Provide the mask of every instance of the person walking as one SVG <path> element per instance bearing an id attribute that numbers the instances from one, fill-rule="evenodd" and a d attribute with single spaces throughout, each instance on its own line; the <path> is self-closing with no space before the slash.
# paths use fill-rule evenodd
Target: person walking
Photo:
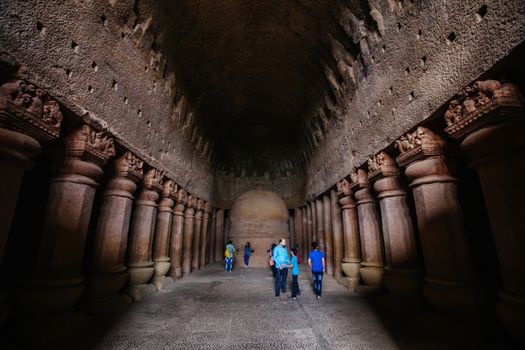
<path id="1" fill-rule="evenodd" d="M 297 252 L 298 254 L 297 248 L 295 248 L 291 250 L 292 254 L 291 265 L 291 269 L 293 285 L 292 292 L 292 300 L 295 300 L 298 295 L 300 295 L 299 284 L 298 285 L 299 269 L 298 259 Z"/>
<path id="2" fill-rule="evenodd" d="M 231 272 L 233 267 L 233 263 L 235 250 L 234 246 L 231 240 L 229 242 L 228 240 L 228 245 L 226 246 L 225 257 L 226 265 L 225 263 L 225 268 L 226 272 Z"/>
<path id="3" fill-rule="evenodd" d="M 267 252 L 269 260 L 269 265 L 272 272 L 273 278 L 277 277 L 276 276 L 275 263 L 273 257 L 273 251 L 274 249 L 277 245 L 274 243 L 273 242 L 271 247 Z"/>
<path id="4" fill-rule="evenodd" d="M 250 260 L 251 255 L 255 253 L 253 249 L 251 247 L 250 242 L 247 242 L 244 249 L 244 261 L 245 267 L 248 267 L 249 263 L 249 258 Z"/>
<path id="5" fill-rule="evenodd" d="M 288 268 L 290 265 L 290 259 L 286 247 L 286 239 L 282 238 L 279 242 L 279 245 L 276 246 L 273 251 L 273 258 L 275 265 L 276 272 L 275 283 L 275 293 L 276 297 L 279 297 L 281 292 L 285 295 L 287 293 L 286 288 L 286 284 Z"/>
<path id="6" fill-rule="evenodd" d="M 325 271 L 325 263 L 324 254 L 320 251 L 319 251 L 317 242 L 312 242 L 312 247 L 313 251 L 309 255 L 308 260 L 308 264 L 311 269 L 313 278 L 313 288 L 316 295 L 317 299 L 320 299 L 322 291 L 323 274 Z"/>

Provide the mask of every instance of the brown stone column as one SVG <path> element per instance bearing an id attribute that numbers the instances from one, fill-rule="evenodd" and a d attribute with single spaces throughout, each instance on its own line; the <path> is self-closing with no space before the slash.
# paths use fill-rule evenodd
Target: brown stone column
<path id="1" fill-rule="evenodd" d="M 173 280 L 182 278 L 182 256 L 183 234 L 184 214 L 187 197 L 185 189 L 179 188 L 175 199 L 176 203 L 173 212 L 170 246 L 170 258 L 171 268 L 169 274 Z"/>
<path id="2" fill-rule="evenodd" d="M 317 239 L 319 246 L 320 250 L 324 253 L 326 258 L 326 249 L 324 229 L 324 211 L 322 198 L 319 198 L 315 200 L 315 208 L 316 228 L 315 226 Z"/>
<path id="3" fill-rule="evenodd" d="M 194 231 L 194 217 L 195 211 L 194 207 L 196 206 L 196 199 L 193 195 L 189 195 L 188 197 L 186 209 L 184 212 L 183 239 L 183 254 L 182 271 L 184 276 L 191 273 L 192 257 L 192 246 Z"/>
<path id="4" fill-rule="evenodd" d="M 158 290 L 160 290 L 173 283 L 173 278 L 166 276 L 171 266 L 169 254 L 169 245 L 172 225 L 173 207 L 175 203 L 176 191 L 179 189 L 177 185 L 173 180 L 169 179 L 164 182 L 158 210 L 155 229 L 153 253 L 154 267 L 154 274 L 152 282 Z"/>
<path id="5" fill-rule="evenodd" d="M 331 204 L 329 195 L 324 195 L 322 199 L 323 207 L 323 227 L 325 246 L 325 256 L 326 270 L 328 274 L 333 276 L 334 270 L 333 247 L 332 217 L 331 216 Z"/>
<path id="6" fill-rule="evenodd" d="M 358 169 L 357 174 L 357 181 L 353 184 L 354 194 L 357 206 L 360 236 L 362 259 L 360 271 L 360 276 L 365 285 L 376 287 L 382 285 L 384 267 L 383 252 L 383 246 L 380 222 L 380 218 L 377 209 L 376 201 L 371 194 L 369 185 L 367 172 L 362 169 Z"/>
<path id="7" fill-rule="evenodd" d="M 398 178 L 400 173 L 394 159 L 385 152 L 381 152 L 375 156 L 371 156 L 368 162 L 369 174 L 369 180 L 373 185 L 380 203 L 383 236 L 385 247 L 386 266 L 383 280 L 386 287 L 391 293 L 408 301 L 418 301 L 422 288 L 421 273 L 419 266 L 413 225 L 406 199 L 406 192 L 401 186 Z"/>
<path id="8" fill-rule="evenodd" d="M 224 258 L 224 252 L 225 248 L 224 239 L 224 209 L 216 209 L 216 216 L 215 223 L 216 221 L 215 238 L 215 262 L 222 262 Z"/>
<path id="9" fill-rule="evenodd" d="M 307 253 L 311 252 L 311 245 L 314 240 L 313 225 L 313 218 L 312 203 L 310 202 L 306 204 L 307 216 L 308 242 Z M 305 260 L 309 259 L 307 255 Z"/>
<path id="10" fill-rule="evenodd" d="M 32 166 L 31 159 L 40 153 L 42 143 L 55 139 L 59 136 L 62 117 L 58 104 L 45 93 L 33 85 L 18 79 L 14 79 L 0 86 L 0 190 L 2 197 L 0 204 L 0 270 L 13 216 L 24 171 Z M 4 322 L 8 312 L 6 293 L 0 289 L 0 325 Z"/>
<path id="11" fill-rule="evenodd" d="M 208 248 L 208 263 L 213 263 L 215 260 L 215 250 L 216 228 L 216 210 L 214 209 L 213 208 L 210 217 L 211 223 L 210 221 L 209 230 L 209 236 L 210 236 Z"/>
<path id="12" fill-rule="evenodd" d="M 70 134 L 64 140 L 65 148 L 64 158 L 59 167 L 57 176 L 53 178 L 51 182 L 41 242 L 34 273 L 31 279 L 25 282 L 19 294 L 20 310 L 28 321 L 37 323 L 37 328 L 42 332 L 39 336 L 46 336 L 57 331 L 67 333 L 73 328 L 83 325 L 87 320 L 86 316 L 73 311 L 73 306 L 79 299 L 84 289 L 84 279 L 82 275 L 82 265 L 87 231 L 90 219 L 98 179 L 104 174 L 102 168 L 109 158 L 115 155 L 113 140 L 87 126 L 83 126 Z"/>
<path id="13" fill-rule="evenodd" d="M 309 238 L 308 236 L 309 232 L 308 227 L 307 208 L 308 207 L 304 206 L 301 208 L 302 216 L 302 224 L 303 240 L 302 251 L 301 249 L 302 262 L 304 262 L 307 260 L 309 251 Z"/>
<path id="14" fill-rule="evenodd" d="M 472 159 L 471 165 L 478 173 L 483 191 L 499 260 L 503 284 L 499 294 L 500 299 L 497 308 L 498 318 L 509 332 L 523 341 L 525 337 L 525 207 L 523 200 L 525 196 L 525 187 L 522 176 L 525 172 L 525 114 L 524 101 L 516 86 L 491 80 L 477 82 L 466 90 L 457 100 L 453 100 L 445 116 L 447 124 L 446 132 L 452 137 L 462 141 L 461 150 Z"/>
<path id="15" fill-rule="evenodd" d="M 201 230 L 201 235 L 200 258 L 200 267 L 204 267 L 206 263 L 206 249 L 207 245 L 208 227 L 209 216 L 210 210 L 210 206 L 209 202 L 204 202 L 203 209 L 202 223 Z"/>
<path id="16" fill-rule="evenodd" d="M 310 203 L 311 211 L 311 215 L 312 227 L 311 232 L 312 242 L 316 241 L 317 243 L 319 240 L 317 228 L 317 219 L 316 202 L 315 198 L 312 198 Z"/>
<path id="17" fill-rule="evenodd" d="M 196 270 L 200 268 L 200 261 L 201 239 L 201 232 L 203 220 L 203 212 L 204 202 L 200 197 L 197 202 L 196 210 L 194 220 L 194 229 L 192 255 L 192 270 Z"/>
<path id="18" fill-rule="evenodd" d="M 405 174 L 411 182 L 411 186 L 414 198 L 426 273 L 423 291 L 425 298 L 437 309 L 450 314 L 467 314 L 475 311 L 479 302 L 477 294 L 473 287 L 473 269 L 470 252 L 465 237 L 460 206 L 458 201 L 456 189 L 456 179 L 451 176 L 444 152 L 445 142 L 439 137 L 426 128 L 418 127 L 416 131 L 403 136 L 396 144 L 401 153 L 396 162 L 401 166 L 406 166 Z"/>
<path id="19" fill-rule="evenodd" d="M 154 264 L 152 257 L 153 234 L 155 229 L 157 209 L 157 202 L 159 198 L 159 194 L 163 189 L 163 173 L 154 168 L 150 168 L 145 174 L 140 192 L 136 199 L 130 232 L 130 242 L 128 248 L 128 269 L 130 277 L 128 287 L 126 293 L 131 296 L 134 300 L 139 300 L 153 293 L 158 289 L 153 285 L 148 283 L 154 274 Z"/>
<path id="20" fill-rule="evenodd" d="M 127 152 L 113 162 L 111 179 L 107 183 L 104 193 L 104 200 L 100 209 L 96 230 L 93 249 L 93 262 L 82 306 L 86 310 L 97 315 L 104 315 L 121 309 L 132 303 L 128 295 L 118 294 L 127 281 L 128 275 L 125 259 L 130 221 L 132 204 L 134 199 L 133 195 L 137 187 L 136 182 L 143 179 L 143 162 L 131 152 Z"/>
<path id="21" fill-rule="evenodd" d="M 290 215 L 289 214 L 288 221 L 288 229 L 290 236 L 290 241 L 289 243 L 291 248 L 295 247 L 296 243 L 296 239 L 295 224 L 295 218 Z M 289 211 L 288 211 L 289 213 L 291 212 Z"/>
<path id="22" fill-rule="evenodd" d="M 348 280 L 350 289 L 354 289 L 359 285 L 360 277 L 361 258 L 359 224 L 358 220 L 357 207 L 352 197 L 351 185 L 349 181 L 344 179 L 337 184 L 339 200 L 341 205 L 343 229 L 344 247 L 344 256 L 342 266 L 343 271 Z"/>
<path id="23" fill-rule="evenodd" d="M 304 250 L 303 224 L 303 217 L 301 208 L 295 208 L 294 213 L 295 226 L 296 238 L 296 243 L 299 247 L 298 251 L 298 255 L 304 258 L 303 250 Z"/>
<path id="24" fill-rule="evenodd" d="M 342 276 L 342 269 L 341 265 L 343 260 L 344 253 L 343 230 L 341 212 L 336 191 L 332 190 L 330 192 L 330 207 L 332 223 L 333 241 L 334 273 L 334 277 L 339 280 Z"/>

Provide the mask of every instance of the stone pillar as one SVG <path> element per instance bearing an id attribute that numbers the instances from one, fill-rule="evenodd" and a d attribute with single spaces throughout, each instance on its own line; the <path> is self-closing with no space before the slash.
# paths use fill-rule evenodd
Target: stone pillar
<path id="1" fill-rule="evenodd" d="M 200 267 L 204 267 L 206 263 L 206 253 L 208 230 L 208 225 L 210 209 L 210 205 L 209 202 L 204 202 L 203 209 L 202 223 L 201 230 L 201 235 L 200 258 Z"/>
<path id="2" fill-rule="evenodd" d="M 333 241 L 333 249 L 334 271 L 334 276 L 338 281 L 342 276 L 342 269 L 341 265 L 343 260 L 344 253 L 343 232 L 341 208 L 340 208 L 336 191 L 332 190 L 330 192 L 330 207 L 332 223 Z"/>
<path id="3" fill-rule="evenodd" d="M 406 193 L 399 183 L 400 172 L 394 159 L 384 151 L 375 156 L 371 156 L 368 162 L 369 180 L 373 185 L 380 203 L 381 216 L 386 260 L 385 274 L 383 280 L 386 287 L 392 294 L 408 301 L 414 302 L 419 299 L 422 285 L 413 225 L 406 198 Z"/>
<path id="4" fill-rule="evenodd" d="M 307 218 L 308 242 L 307 253 L 311 252 L 312 248 L 311 247 L 312 242 L 314 241 L 313 230 L 313 218 L 312 203 L 310 202 L 306 204 Z M 309 256 L 307 256 L 305 260 L 307 260 Z"/>
<path id="5" fill-rule="evenodd" d="M 164 182 L 161 198 L 159 205 L 155 229 L 153 253 L 154 267 L 154 274 L 152 283 L 156 286 L 157 290 L 160 290 L 173 283 L 173 278 L 166 276 L 171 266 L 169 254 L 170 244 L 169 246 L 172 225 L 173 207 L 175 203 L 174 199 L 178 188 L 177 184 L 173 180 L 169 179 Z"/>
<path id="6" fill-rule="evenodd" d="M 303 243 L 301 252 L 302 256 L 302 262 L 308 261 L 307 260 L 309 251 L 308 224 L 307 211 L 306 206 L 301 207 L 302 217 L 302 223 Z"/>
<path id="7" fill-rule="evenodd" d="M 325 255 L 325 260 L 326 258 L 326 246 L 325 242 L 324 223 L 324 211 L 322 198 L 319 198 L 315 200 L 315 208 L 316 226 L 317 238 L 319 246 L 319 248 Z M 325 263 L 328 264 L 328 262 Z"/>
<path id="8" fill-rule="evenodd" d="M 182 278 L 182 256 L 183 234 L 184 214 L 187 198 L 187 194 L 185 190 L 179 187 L 175 200 L 176 202 L 173 212 L 173 216 L 171 232 L 170 248 L 171 268 L 169 274 L 173 280 Z"/>
<path id="9" fill-rule="evenodd" d="M 360 277 L 361 258 L 359 224 L 358 220 L 357 207 L 352 197 L 351 183 L 346 179 L 344 179 L 337 184 L 339 203 L 341 204 L 343 228 L 344 250 L 344 256 L 342 266 L 343 271 L 348 280 L 350 289 L 354 289 L 359 285 Z"/>
<path id="10" fill-rule="evenodd" d="M 224 239 L 224 209 L 216 209 L 216 217 L 215 221 L 216 225 L 215 232 L 215 262 L 222 262 L 224 258 L 224 252 L 225 248 Z"/>
<path id="11" fill-rule="evenodd" d="M 135 207 L 133 215 L 130 233 L 130 242 L 128 248 L 128 265 L 130 278 L 126 293 L 137 301 L 156 292 L 157 288 L 153 284 L 148 284 L 154 273 L 154 263 L 152 259 L 152 254 L 153 236 L 156 222 L 157 204 L 159 197 L 159 193 L 163 191 L 163 173 L 153 167 L 145 173 L 141 190 L 135 202 Z"/>
<path id="12" fill-rule="evenodd" d="M 410 133 L 402 137 L 395 143 L 401 154 L 396 158 L 399 165 L 406 168 L 405 173 L 410 181 L 414 198 L 426 273 L 423 291 L 425 297 L 436 309 L 451 314 L 470 314 L 475 311 L 479 303 L 478 296 L 473 287 L 473 268 L 470 253 L 465 236 L 461 212 L 456 190 L 456 178 L 451 176 L 444 152 L 445 143 L 440 137 L 423 127 L 418 127 L 414 133 Z"/>
<path id="13" fill-rule="evenodd" d="M 328 274 L 333 276 L 334 270 L 333 247 L 332 217 L 331 216 L 331 204 L 329 195 L 324 195 L 322 199 L 323 207 L 323 227 L 325 246 L 325 255 L 326 271 Z"/>
<path id="14" fill-rule="evenodd" d="M 295 221 L 294 217 L 291 214 L 290 216 L 290 211 L 288 211 L 289 215 L 288 220 L 288 228 L 290 236 L 290 241 L 289 243 L 291 248 L 295 247 L 296 243 Z"/>
<path id="15" fill-rule="evenodd" d="M 0 190 L 2 197 L 0 204 L 0 271 L 12 219 L 15 209 L 24 171 L 32 166 L 31 159 L 40 153 L 42 143 L 56 139 L 59 135 L 62 117 L 58 104 L 45 93 L 33 85 L 18 79 L 13 79 L 0 86 L 0 170 Z M 8 307 L 5 292 L 0 288 L 0 326 L 7 317 Z"/>
<path id="16" fill-rule="evenodd" d="M 352 184 L 357 206 L 360 236 L 362 259 L 360 271 L 360 276 L 365 285 L 377 287 L 381 286 L 384 268 L 383 251 L 383 246 L 379 213 L 378 215 L 376 202 L 370 191 L 367 172 L 362 169 L 358 169 L 357 174 L 357 181 Z"/>
<path id="17" fill-rule="evenodd" d="M 128 295 L 118 294 L 127 281 L 128 275 L 125 259 L 133 198 L 134 193 L 137 187 L 136 182 L 143 179 L 143 162 L 131 152 L 127 152 L 113 162 L 112 175 L 105 188 L 104 199 L 101 207 L 96 229 L 93 250 L 93 261 L 90 275 L 88 279 L 86 291 L 82 306 L 86 310 L 97 315 L 104 315 L 122 309 L 132 302 Z"/>
<path id="18" fill-rule="evenodd" d="M 304 257 L 304 253 L 303 255 L 304 247 L 303 226 L 303 217 L 301 208 L 296 208 L 294 211 L 295 228 L 296 236 L 296 245 L 298 245 L 299 246 L 298 253 L 303 259 Z"/>
<path id="19" fill-rule="evenodd" d="M 197 201 L 196 210 L 194 220 L 194 229 L 192 255 L 192 270 L 196 270 L 200 268 L 200 261 L 201 239 L 201 232 L 203 220 L 203 212 L 204 202 L 200 197 Z"/>
<path id="20" fill-rule="evenodd" d="M 317 218 L 316 203 L 315 198 L 312 198 L 310 204 L 311 210 L 312 232 L 311 237 L 312 235 L 312 242 L 316 241 L 317 243 L 319 240 L 317 229 Z"/>
<path id="21" fill-rule="evenodd" d="M 461 150 L 472 159 L 471 165 L 478 173 L 483 191 L 499 260 L 503 284 L 499 294 L 500 299 L 497 308 L 497 317 L 509 332 L 523 341 L 525 337 L 525 247 L 525 205 L 522 200 L 525 196 L 525 186 L 521 177 L 525 172 L 525 115 L 524 100 L 516 86 L 507 83 L 503 84 L 497 81 L 477 81 L 472 87 L 468 87 L 457 99 L 452 101 L 445 115 L 447 125 L 446 132 L 454 139 L 462 140 Z"/>
<path id="22" fill-rule="evenodd" d="M 208 263 L 213 263 L 215 260 L 215 250 L 216 228 L 216 210 L 212 208 L 212 214 L 210 215 L 211 221 L 209 227 L 209 236 L 210 236 L 208 248 Z"/>
<path id="23" fill-rule="evenodd" d="M 51 181 L 41 243 L 39 248 L 36 267 L 32 278 L 24 282 L 19 294 L 19 304 L 22 317 L 37 327 L 42 332 L 37 337 L 43 336 L 48 337 L 57 331 L 66 334 L 84 325 L 90 320 L 84 315 L 73 311 L 73 307 L 80 298 L 84 290 L 84 279 L 82 275 L 82 264 L 87 233 L 98 179 L 103 175 L 102 167 L 115 153 L 113 141 L 102 132 L 98 132 L 85 125 L 74 131 L 65 138 L 64 157 L 58 169 L 58 174 Z"/>
<path id="24" fill-rule="evenodd" d="M 192 245 L 194 230 L 194 218 L 196 202 L 196 198 L 192 195 L 189 195 L 188 197 L 186 209 L 184 212 L 183 237 L 183 254 L 182 271 L 184 276 L 191 273 L 192 257 Z"/>

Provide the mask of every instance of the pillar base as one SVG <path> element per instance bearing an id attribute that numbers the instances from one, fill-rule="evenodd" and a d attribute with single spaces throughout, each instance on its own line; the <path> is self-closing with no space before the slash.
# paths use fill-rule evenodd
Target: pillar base
<path id="1" fill-rule="evenodd" d="M 360 279 L 360 274 L 361 262 L 357 260 L 349 259 L 344 259 L 341 265 L 344 275 L 346 275 L 347 288 L 354 290 L 359 285 Z"/>
<path id="2" fill-rule="evenodd" d="M 395 296 L 410 302 L 412 301 L 417 302 L 421 302 L 422 296 L 421 292 L 423 283 L 421 271 L 417 269 L 410 269 L 402 270 L 385 267 L 385 272 L 383 277 L 383 281 L 387 290 Z"/>
<path id="3" fill-rule="evenodd" d="M 159 259 L 154 262 L 154 274 L 152 283 L 157 287 L 157 290 L 161 290 L 163 287 L 173 283 L 173 279 L 170 277 L 166 277 L 166 275 L 169 270 L 171 266 L 170 262 L 170 258 L 163 259 Z"/>
<path id="4" fill-rule="evenodd" d="M 157 279 L 154 279 L 152 283 L 157 289 L 157 291 L 159 291 L 165 289 L 170 286 L 174 283 L 174 281 L 171 277 L 165 276 L 162 277 Z"/>
<path id="5" fill-rule="evenodd" d="M 9 305 L 7 299 L 7 293 L 3 290 L 0 289 L 0 327 L 4 324 L 7 318 L 9 310 Z"/>
<path id="6" fill-rule="evenodd" d="M 84 299 L 81 304 L 82 309 L 86 310 L 88 313 L 98 315 L 107 315 L 121 310 L 131 304 L 131 300 L 128 296 L 120 295 L 120 291 L 126 283 L 128 276 L 127 269 L 124 267 L 114 271 L 105 271 L 96 273 L 89 278 Z"/>
<path id="7" fill-rule="evenodd" d="M 129 279 L 129 284 L 126 290 L 126 294 L 130 296 L 134 301 L 138 301 L 145 297 L 150 295 L 156 292 L 157 288 L 153 285 L 146 283 L 150 280 L 154 273 L 154 263 L 151 261 L 147 262 L 137 263 L 128 267 Z"/>
<path id="8" fill-rule="evenodd" d="M 427 329 L 438 336 L 443 337 L 454 342 L 460 342 L 471 347 L 475 344 L 481 345 L 482 344 L 486 345 L 483 325 L 479 317 L 465 318 L 452 317 L 438 312 L 428 311 L 418 315 L 414 318 L 416 322 L 420 324 Z"/>
<path id="9" fill-rule="evenodd" d="M 425 281 L 426 283 L 423 288 L 423 295 L 431 305 L 439 311 L 447 314 L 465 316 L 475 315 L 479 311 L 480 299 L 471 283 L 466 282 L 446 281 L 428 278 L 426 276 Z"/>
<path id="10" fill-rule="evenodd" d="M 501 300 L 499 302 L 496 308 L 497 316 L 500 322 L 507 331 L 521 342 L 525 344 L 525 297 L 513 295 L 500 291 L 498 294 Z"/>
<path id="11" fill-rule="evenodd" d="M 71 309 L 77 302 L 80 298 L 84 290 L 83 277 L 55 280 L 30 280 L 23 283 L 23 287 L 18 292 L 17 305 L 22 313 L 53 313 L 58 311 Z"/>
<path id="12" fill-rule="evenodd" d="M 373 264 L 365 263 L 361 263 L 361 266 L 359 272 L 361 279 L 365 285 L 374 287 L 378 287 L 382 286 L 384 269 L 383 266 Z"/>

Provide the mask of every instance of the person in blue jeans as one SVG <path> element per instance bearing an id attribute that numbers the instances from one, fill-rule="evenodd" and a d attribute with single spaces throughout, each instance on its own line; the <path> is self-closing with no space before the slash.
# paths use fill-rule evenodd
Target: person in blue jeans
<path id="1" fill-rule="evenodd" d="M 290 265 L 290 259 L 288 253 L 286 249 L 286 239 L 281 239 L 278 244 L 274 249 L 273 254 L 273 258 L 275 266 L 276 273 L 275 282 L 275 293 L 276 297 L 279 297 L 281 292 L 285 295 L 287 293 L 286 288 L 286 283 L 288 268 Z"/>
<path id="2" fill-rule="evenodd" d="M 244 259 L 245 267 L 248 267 L 249 264 L 249 260 L 251 256 L 254 252 L 254 251 L 251 247 L 250 242 L 247 242 L 244 249 Z"/>
<path id="3" fill-rule="evenodd" d="M 323 274 L 325 270 L 325 263 L 324 254 L 320 251 L 319 251 L 317 242 L 312 242 L 312 247 L 313 251 L 309 255 L 308 259 L 308 263 L 311 269 L 313 278 L 313 288 L 316 295 L 317 299 L 320 299 L 322 291 L 322 286 Z"/>
<path id="4" fill-rule="evenodd" d="M 293 285 L 292 292 L 292 299 L 295 300 L 298 295 L 300 295 L 298 280 L 299 274 L 299 269 L 297 253 L 297 250 L 298 249 L 294 248 L 290 251 L 292 252 L 291 266 L 292 266 L 291 270 L 292 276 Z"/>
<path id="5" fill-rule="evenodd" d="M 231 272 L 233 267 L 233 262 L 234 258 L 235 248 L 231 240 L 229 240 L 226 249 L 228 252 L 228 258 L 225 258 L 226 263 L 225 267 L 225 271 L 227 272 Z"/>

